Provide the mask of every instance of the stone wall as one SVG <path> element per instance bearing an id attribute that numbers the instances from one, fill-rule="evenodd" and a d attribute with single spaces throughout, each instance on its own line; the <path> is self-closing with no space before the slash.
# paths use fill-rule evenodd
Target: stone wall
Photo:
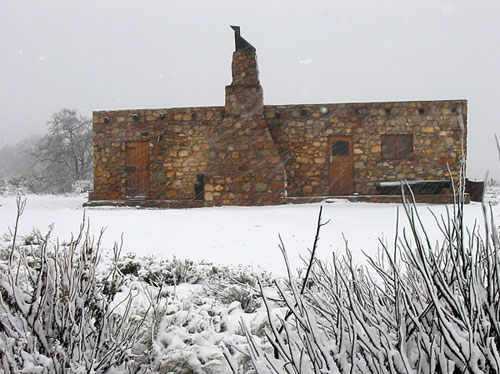
<path id="1" fill-rule="evenodd" d="M 449 168 L 455 181 L 459 179 L 462 139 L 466 139 L 466 123 L 467 105 L 465 100 L 409 102 L 293 105 L 264 106 L 255 51 L 239 34 L 239 29 L 234 26 L 237 50 L 233 53 L 232 68 L 232 83 L 226 87 L 225 107 L 213 107 L 103 111 L 93 112 L 94 189 L 89 198 L 94 205 L 110 203 L 118 205 L 169 206 L 256 205 L 280 204 L 294 198 L 330 195 L 331 176 L 330 139 L 335 136 L 349 136 L 352 141 L 350 162 L 354 184 L 352 194 L 372 195 L 377 193 L 376 184 L 382 182 L 407 180 L 449 180 Z M 147 188 L 139 194 L 128 196 L 127 175 L 132 168 L 127 163 L 127 149 L 133 149 L 134 142 L 141 142 L 140 146 L 149 161 L 142 182 Z M 413 156 L 409 159 L 387 160 L 382 158 L 381 139 L 386 134 L 413 134 Z M 205 175 L 205 188 L 202 201 L 195 200 L 194 186 L 200 173 Z"/>
<path id="2" fill-rule="evenodd" d="M 94 177 L 94 190 L 89 200 L 126 200 L 126 142 L 143 141 L 148 142 L 150 162 L 150 182 L 149 199 L 154 200 L 177 199 L 192 199 L 194 195 L 194 185 L 197 175 L 205 172 L 208 164 L 211 145 L 216 135 L 214 131 L 223 119 L 224 107 L 204 107 L 204 108 L 158 109 L 111 111 L 94 112 L 93 117 Z"/>
<path id="3" fill-rule="evenodd" d="M 365 194 L 376 194 L 376 183 L 384 181 L 397 181 L 401 179 L 416 180 L 450 180 L 448 165 L 456 182 L 460 169 L 462 134 L 460 123 L 460 113 L 466 125 L 467 104 L 465 100 L 448 101 L 393 102 L 381 103 L 328 104 L 264 106 L 264 115 L 281 154 L 287 173 L 287 188 L 288 196 L 329 196 L 329 157 L 328 140 L 329 136 L 352 135 L 353 143 L 354 193 Z M 413 134 L 414 157 L 406 160 L 383 160 L 381 154 L 381 138 L 382 134 Z M 466 126 L 464 126 L 463 138 L 466 139 Z"/>
<path id="4" fill-rule="evenodd" d="M 198 174 L 205 174 L 204 205 L 265 205 L 282 203 L 285 192 L 285 172 L 282 160 L 263 115 L 263 94 L 258 78 L 255 50 L 234 51 L 233 58 L 233 81 L 226 89 L 226 107 L 109 111 L 95 112 L 93 116 L 94 132 L 94 190 L 89 199 L 93 201 L 111 200 L 116 201 L 131 199 L 133 203 L 137 203 L 133 197 L 127 196 L 127 176 L 126 153 L 127 142 L 147 141 L 149 149 L 149 189 L 141 197 L 144 205 L 165 205 L 164 200 L 184 200 L 187 206 L 194 197 L 194 186 Z"/>
<path id="5" fill-rule="evenodd" d="M 224 118 L 217 132 L 217 142 L 212 145 L 211 159 L 207 172 L 209 184 L 205 186 L 206 191 L 205 198 L 217 205 L 266 205 L 282 203 L 285 190 L 285 170 L 280 156 L 263 116 L 263 93 L 259 81 L 255 51 L 251 49 L 233 52 L 233 62 L 232 66 L 233 78 L 232 84 L 226 87 L 226 102 Z"/>
<path id="6" fill-rule="evenodd" d="M 377 194 L 376 183 L 385 181 L 449 179 L 448 167 L 457 182 L 460 168 L 462 130 L 459 125 L 460 112 L 466 124 L 466 100 L 445 101 L 264 106 L 262 118 L 258 110 L 246 118 L 235 113 L 245 108 L 245 100 L 249 100 L 254 108 L 261 95 L 261 86 L 246 88 L 236 85 L 227 87 L 227 108 L 219 107 L 131 110 L 95 112 L 93 117 L 94 131 L 94 190 L 89 200 L 126 200 L 126 178 L 125 149 L 127 141 L 147 141 L 150 149 L 150 200 L 193 200 L 197 174 L 206 174 L 205 201 L 202 205 L 252 205 L 281 203 L 284 194 L 294 197 L 329 196 L 329 164 L 328 137 L 338 135 L 353 135 L 354 192 L 360 194 Z M 383 160 L 381 156 L 381 134 L 410 133 L 414 135 L 414 158 L 407 160 Z"/>

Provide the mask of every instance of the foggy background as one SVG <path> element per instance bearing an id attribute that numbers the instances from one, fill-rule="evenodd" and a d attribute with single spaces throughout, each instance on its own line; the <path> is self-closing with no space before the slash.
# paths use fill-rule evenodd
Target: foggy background
<path id="1" fill-rule="evenodd" d="M 256 47 L 265 104 L 324 103 L 468 99 L 468 177 L 483 179 L 488 169 L 494 178 L 500 178 L 500 164 L 493 133 L 500 135 L 499 105 L 500 101 L 500 1 L 448 1 L 424 0 L 413 2 L 397 0 L 329 1 L 300 0 L 228 1 L 161 1 L 99 0 L 45 1 L 1 0 L 0 5 L 0 106 L 1 120 L 0 145 L 12 144 L 35 133 L 43 134 L 52 114 L 65 107 L 72 108 L 89 117 L 93 109 L 157 108 L 224 105 L 224 86 L 231 83 L 231 61 L 235 38 L 229 24 L 240 25 L 243 37 Z"/>

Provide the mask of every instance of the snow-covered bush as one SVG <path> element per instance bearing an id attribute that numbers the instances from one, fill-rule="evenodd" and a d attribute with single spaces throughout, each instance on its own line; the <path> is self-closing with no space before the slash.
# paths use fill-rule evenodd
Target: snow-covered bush
<path id="1" fill-rule="evenodd" d="M 37 193 L 41 191 L 41 185 L 39 181 L 33 176 L 29 175 L 16 175 L 1 179 L 0 180 L 0 195 L 9 195 L 24 194 Z"/>
<path id="2" fill-rule="evenodd" d="M 151 364 L 150 368 L 151 372 L 168 373 L 220 373 L 224 362 L 219 346 L 228 334 L 224 321 L 228 313 L 227 308 L 204 297 L 198 296 L 192 296 L 186 299 L 171 299 L 152 342 L 151 351 L 151 356 L 156 358 Z M 244 339 L 241 335 L 239 342 L 243 343 Z"/>
<path id="3" fill-rule="evenodd" d="M 151 309 L 150 316 L 145 323 L 141 338 L 131 352 L 141 356 L 136 359 L 142 373 L 170 373 L 227 374 L 231 372 L 220 348 L 222 344 L 229 346 L 240 366 L 250 370 L 250 363 L 246 355 L 242 354 L 246 343 L 245 330 L 241 328 L 240 321 L 244 319 L 263 350 L 269 351 L 271 347 L 264 335 L 264 326 L 267 322 L 265 308 L 253 309 L 251 313 L 247 312 L 239 301 L 225 298 L 223 283 L 227 287 L 236 287 L 231 283 L 233 278 L 249 280 L 255 275 L 247 266 L 234 269 L 200 263 L 192 263 L 191 272 L 196 273 L 202 281 L 195 284 L 186 282 L 173 285 L 144 283 L 148 289 L 152 289 L 157 296 L 156 300 L 150 299 Z M 137 258 L 131 255 L 127 255 L 128 260 L 121 262 L 123 271 L 131 270 L 126 277 L 133 277 L 132 272 L 140 273 L 139 266 L 143 271 L 150 262 L 151 258 Z M 209 279 L 210 274 L 218 274 L 214 279 Z M 162 263 L 172 263 L 172 261 L 165 261 Z"/>
<path id="4" fill-rule="evenodd" d="M 248 285 L 234 284 L 224 284 L 219 283 L 216 287 L 210 289 L 212 296 L 225 304 L 230 304 L 237 301 L 241 306 L 242 310 L 248 313 L 252 313 L 261 306 L 261 297 L 258 290 Z"/>
<path id="5" fill-rule="evenodd" d="M 93 181 L 90 179 L 86 179 L 84 180 L 78 180 L 74 182 L 73 183 L 71 189 L 72 193 L 78 194 L 87 193 L 93 190 Z"/>
<path id="6" fill-rule="evenodd" d="M 239 266 L 230 268 L 226 266 L 222 267 L 217 267 L 213 266 L 208 274 L 209 283 L 206 288 L 207 293 L 222 303 L 227 305 L 238 302 L 244 312 L 252 313 L 262 306 L 262 300 L 257 281 L 259 277 L 264 287 L 271 285 L 273 279 L 270 273 L 262 271 L 256 273 L 247 267 Z"/>
<path id="7" fill-rule="evenodd" d="M 88 234 L 83 224 L 78 235 L 66 243 L 51 246 L 50 233 L 43 235 L 37 233 L 25 239 L 23 243 L 18 243 L 17 232 L 19 220 L 24 208 L 25 201 L 18 199 L 18 216 L 9 247 L 2 249 L 9 256 L 0 260 L 0 362 L 4 373 L 104 373 L 114 369 L 125 370 L 135 360 L 131 354 L 145 316 L 131 315 L 132 296 L 128 294 L 117 303 L 115 296 L 124 285 L 123 279 L 115 264 L 105 276 L 97 274 L 100 256 L 99 239 L 95 242 Z M 119 255 L 119 248 L 115 247 L 115 260 Z"/>
<path id="8" fill-rule="evenodd" d="M 485 184 L 484 197 L 484 201 L 488 204 L 490 204 L 495 205 L 500 204 L 500 181 L 492 179 L 489 179 Z"/>
<path id="9" fill-rule="evenodd" d="M 249 267 L 228 267 L 177 259 L 165 260 L 127 255 L 120 259 L 120 246 L 115 246 L 110 260 L 100 266 L 100 237 L 93 241 L 83 225 L 76 237 L 66 241 L 51 238 L 50 233 L 42 235 L 36 230 L 23 237 L 18 237 L 17 230 L 25 202 L 19 199 L 19 212 L 13 231 L 1 236 L 0 244 L 0 372 L 11 373 L 23 372 L 36 373 L 108 373 L 133 374 L 171 373 L 226 374 L 231 372 L 220 347 L 224 345 L 229 347 L 239 365 L 248 372 L 252 371 L 250 359 L 242 353 L 246 343 L 246 330 L 239 325 L 243 320 L 262 351 L 270 351 L 271 347 L 264 334 L 267 323 L 266 310 L 259 304 L 255 271 Z M 260 276 L 267 285 L 271 284 L 270 274 L 262 272 Z M 108 253 L 104 251 L 103 256 L 108 259 Z"/>
<path id="10" fill-rule="evenodd" d="M 258 288 L 256 273 L 249 266 L 220 266 L 186 259 L 182 260 L 175 257 L 171 259 L 159 259 L 152 256 L 139 258 L 133 253 L 127 253 L 118 263 L 118 269 L 125 275 L 131 275 L 148 284 L 158 287 L 173 286 L 184 283 L 191 284 L 202 284 L 206 293 L 226 305 L 231 304 L 236 301 L 240 304 L 244 312 L 251 313 L 261 306 L 261 298 Z M 270 285 L 272 281 L 272 275 L 260 269 L 258 275 L 265 285 Z"/>
<path id="11" fill-rule="evenodd" d="M 42 181 L 31 174 L 29 175 L 16 175 L 0 179 L 0 195 L 24 195 L 54 192 L 49 189 L 45 189 Z M 71 189 L 71 194 L 78 194 L 87 193 L 91 191 L 93 187 L 93 183 L 92 180 L 80 180 L 73 183 Z"/>
<path id="12" fill-rule="evenodd" d="M 276 282 L 275 287 L 287 309 L 286 316 L 276 321 L 274 309 L 262 291 L 269 318 L 269 327 L 266 331 L 267 338 L 273 346 L 273 353 L 265 352 L 250 333 L 246 334 L 248 341 L 247 352 L 257 373 L 456 373 L 485 373 L 500 372 L 500 249 L 499 228 L 494 224 L 492 215 L 485 212 L 484 232 L 480 232 L 478 227 L 466 228 L 463 222 L 463 201 L 458 201 L 444 217 L 435 217 L 443 239 L 435 243 L 431 242 L 420 219 L 416 205 L 408 203 L 403 204 L 409 224 L 391 245 L 381 241 L 381 255 L 376 259 L 369 259 L 369 267 L 354 266 L 346 243 L 347 256 L 342 258 L 335 257 L 330 264 L 315 260 L 313 255 L 306 277 L 299 280 L 289 271 L 288 282 Z M 238 362 L 227 356 L 234 373 L 238 372 Z"/>
<path id="13" fill-rule="evenodd" d="M 124 275 L 129 274 L 138 277 L 138 279 L 147 283 L 158 287 L 163 286 L 171 286 L 183 283 L 196 284 L 206 278 L 208 265 L 202 262 L 198 263 L 188 259 L 182 260 L 175 257 L 171 259 L 159 259 L 153 256 L 137 258 L 134 253 L 128 253 L 118 262 L 118 267 Z"/>

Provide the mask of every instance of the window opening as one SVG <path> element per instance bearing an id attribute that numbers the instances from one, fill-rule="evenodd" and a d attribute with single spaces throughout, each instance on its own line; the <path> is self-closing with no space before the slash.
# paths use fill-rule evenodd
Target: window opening
<path id="1" fill-rule="evenodd" d="M 381 149 L 382 153 L 382 159 L 390 160 L 391 159 L 409 159 L 413 157 L 413 134 L 394 134 L 392 135 L 382 135 Z"/>
<path id="2" fill-rule="evenodd" d="M 339 140 L 332 143 L 332 156 L 349 156 L 349 142 L 341 140 Z"/>

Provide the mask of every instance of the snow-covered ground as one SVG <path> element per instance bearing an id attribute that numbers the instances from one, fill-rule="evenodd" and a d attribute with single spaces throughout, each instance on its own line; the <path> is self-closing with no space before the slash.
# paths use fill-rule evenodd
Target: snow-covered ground
<path id="1" fill-rule="evenodd" d="M 26 209 L 20 220 L 20 234 L 29 234 L 35 227 L 43 233 L 48 230 L 50 224 L 54 224 L 53 236 L 65 240 L 73 233 L 77 233 L 84 216 L 90 223 L 91 232 L 96 236 L 104 226 L 103 247 L 110 248 L 123 235 L 123 253 L 132 252 L 142 255 L 153 255 L 158 257 L 188 259 L 226 265 L 240 264 L 263 268 L 278 275 L 285 274 L 282 256 L 278 246 L 280 233 L 293 267 L 300 267 L 300 255 L 305 256 L 313 241 L 320 204 L 311 204 L 257 207 L 233 207 L 177 209 L 83 208 L 86 196 L 45 196 L 29 195 L 27 199 Z M 356 262 L 364 262 L 363 252 L 376 255 L 380 239 L 393 243 L 395 234 L 397 209 L 401 212 L 400 229 L 408 224 L 400 204 L 353 203 L 341 201 L 323 204 L 323 221 L 330 220 L 329 224 L 321 229 L 318 257 L 328 258 L 332 252 L 342 253 L 345 247 L 344 236 Z M 0 234 L 7 232 L 14 225 L 16 213 L 15 196 L 0 197 Z M 419 211 L 433 241 L 440 237 L 431 212 L 439 216 L 452 206 L 418 204 Z M 465 222 L 472 226 L 476 220 L 483 228 L 482 206 L 478 203 L 471 203 L 465 207 Z M 495 204 L 492 208 L 496 222 L 500 224 L 500 206 Z"/>
<path id="2" fill-rule="evenodd" d="M 323 205 L 323 222 L 330 220 L 322 229 L 319 244 L 319 257 L 328 258 L 332 252 L 343 253 L 345 246 L 344 237 L 353 253 L 354 261 L 362 264 L 365 260 L 363 252 L 376 256 L 380 238 L 393 244 L 396 228 L 396 215 L 399 209 L 400 217 L 399 232 L 409 225 L 400 204 L 377 204 L 337 201 L 329 203 L 260 207 L 235 207 L 180 209 L 84 208 L 85 196 L 27 196 L 26 209 L 20 220 L 20 235 L 27 235 L 36 227 L 43 233 L 53 224 L 53 240 L 65 241 L 78 231 L 84 217 L 90 222 L 90 232 L 96 237 L 104 226 L 103 247 L 109 250 L 123 234 L 124 252 L 133 252 L 140 256 L 153 255 L 159 259 L 124 259 L 137 267 L 136 274 L 124 265 L 124 282 L 114 300 L 115 312 L 123 315 L 123 321 L 135 320 L 152 306 L 154 311 L 149 313 L 139 339 L 135 345 L 136 363 L 142 362 L 145 372 L 164 372 L 187 373 L 195 372 L 228 374 L 232 373 L 220 347 L 232 348 L 232 364 L 246 374 L 255 372 L 244 354 L 247 348 L 245 332 L 239 323 L 243 321 L 258 348 L 268 351 L 271 347 L 264 333 L 268 315 L 274 320 L 276 315 L 283 317 L 286 311 L 267 273 L 261 275 L 266 296 L 271 300 L 269 314 L 256 289 L 255 276 L 237 265 L 249 265 L 262 268 L 277 275 L 284 275 L 285 269 L 278 245 L 278 233 L 282 238 L 294 269 L 300 266 L 300 255 L 305 256 L 313 241 L 319 209 Z M 173 285 L 163 280 L 184 267 L 180 261 L 173 269 L 168 263 L 159 261 L 161 257 L 168 259 L 174 257 L 230 266 L 224 268 L 201 265 L 185 266 L 186 273 L 195 280 Z M 419 212 L 431 240 L 439 240 L 440 234 L 433 217 L 445 214 L 452 206 L 418 204 Z M 0 248 L 2 239 L 1 233 L 11 229 L 16 217 L 16 197 L 0 197 Z M 471 227 L 476 221 L 483 228 L 484 223 L 481 203 L 473 203 L 465 206 L 465 221 Z M 491 208 L 496 222 L 500 223 L 500 194 L 498 190 L 487 198 L 494 204 Z M 130 293 L 134 298 L 129 316 L 125 304 L 120 304 Z M 110 273 L 105 266 L 96 277 L 101 277 Z M 31 363 L 32 356 L 26 355 L 26 361 Z M 153 277 L 162 273 L 166 278 Z"/>

